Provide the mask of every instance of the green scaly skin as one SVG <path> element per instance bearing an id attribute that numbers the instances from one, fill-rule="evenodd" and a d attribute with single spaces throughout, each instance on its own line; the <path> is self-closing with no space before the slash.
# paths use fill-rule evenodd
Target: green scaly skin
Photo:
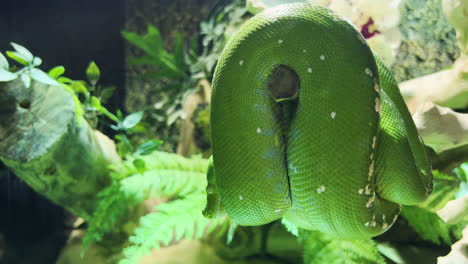
<path id="1" fill-rule="evenodd" d="M 211 114 L 213 158 L 214 164 L 209 174 L 208 203 L 204 213 L 208 216 L 217 216 L 223 210 L 239 225 L 262 225 L 283 217 L 301 228 L 319 230 L 339 238 L 365 238 L 379 235 L 388 229 L 397 218 L 401 204 L 414 205 L 424 201 L 431 191 L 431 168 L 422 143 L 392 75 L 379 59 L 374 56 L 361 34 L 350 24 L 326 9 L 306 4 L 288 4 L 265 10 L 246 23 L 227 45 L 217 66 L 213 83 Z M 299 75 L 300 85 L 298 99 L 287 101 L 290 106 L 284 107 L 273 98 L 266 87 L 274 68 L 284 64 Z"/>

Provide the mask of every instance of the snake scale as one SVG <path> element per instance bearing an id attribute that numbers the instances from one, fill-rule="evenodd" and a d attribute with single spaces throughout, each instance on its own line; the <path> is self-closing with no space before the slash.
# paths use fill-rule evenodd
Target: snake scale
<path id="1" fill-rule="evenodd" d="M 395 221 L 402 205 L 415 205 L 425 200 L 432 190 L 431 166 L 424 147 L 394 79 L 381 60 L 374 55 L 361 34 L 349 23 L 328 9 L 303 3 L 280 5 L 257 14 L 242 26 L 238 33 L 229 40 L 216 67 L 213 82 L 211 113 L 212 145 L 213 156 L 208 175 L 208 202 L 203 214 L 212 217 L 225 211 L 234 222 L 241 225 L 262 225 L 283 217 L 300 228 L 322 231 L 334 237 L 356 239 L 376 236 L 387 230 Z M 299 90 L 288 96 L 274 96 L 268 85 L 275 72 L 281 68 L 287 68 L 297 76 Z"/>

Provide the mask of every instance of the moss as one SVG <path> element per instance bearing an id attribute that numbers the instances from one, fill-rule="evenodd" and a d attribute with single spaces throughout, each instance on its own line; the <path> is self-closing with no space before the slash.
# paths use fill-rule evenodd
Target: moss
<path id="1" fill-rule="evenodd" d="M 459 50 L 457 46 L 456 35 L 454 30 L 442 13 L 442 5 L 441 0 L 407 0 L 402 7 L 402 15 L 399 28 L 403 36 L 403 40 L 396 57 L 396 63 L 391 68 L 397 81 L 402 81 L 410 79 L 435 72 L 452 65 L 454 60 L 459 56 Z"/>

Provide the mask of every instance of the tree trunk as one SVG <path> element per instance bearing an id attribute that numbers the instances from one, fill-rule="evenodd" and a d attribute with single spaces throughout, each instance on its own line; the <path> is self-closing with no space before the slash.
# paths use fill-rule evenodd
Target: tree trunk
<path id="1" fill-rule="evenodd" d="M 19 177 L 23 180 L 37 192 L 76 215 L 88 220 L 95 208 L 98 201 L 96 194 L 110 182 L 108 171 L 109 165 L 120 160 L 112 141 L 98 132 L 93 130 L 76 110 L 80 107 L 76 105 L 73 95 L 61 87 L 47 85 L 35 82 L 27 89 L 19 79 L 12 82 L 0 83 L 0 159 Z"/>

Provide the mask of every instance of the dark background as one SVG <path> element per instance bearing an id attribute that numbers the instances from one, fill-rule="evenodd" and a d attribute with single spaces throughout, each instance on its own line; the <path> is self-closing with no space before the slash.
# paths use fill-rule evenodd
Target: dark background
<path id="1" fill-rule="evenodd" d="M 125 22 L 125 0 L 0 0 L 0 51 L 11 50 L 10 42 L 15 42 L 26 47 L 35 55 L 43 59 L 43 64 L 39 67 L 45 71 L 60 64 L 66 68 L 65 76 L 74 79 L 85 79 L 85 70 L 90 61 L 94 60 L 101 70 L 101 85 L 114 85 L 116 89 L 113 97 L 108 103 L 108 107 L 113 110 L 123 105 L 124 96 L 125 70 L 124 41 L 120 34 Z"/>

